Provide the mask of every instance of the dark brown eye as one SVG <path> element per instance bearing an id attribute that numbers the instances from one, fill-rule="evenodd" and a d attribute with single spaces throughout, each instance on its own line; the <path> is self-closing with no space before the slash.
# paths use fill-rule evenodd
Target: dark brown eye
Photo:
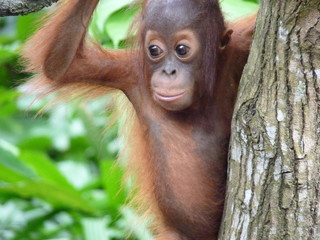
<path id="1" fill-rule="evenodd" d="M 148 51 L 149 49 L 149 53 L 152 58 L 156 58 L 160 56 L 163 52 L 163 51 L 159 46 L 155 45 L 151 45 L 150 47 L 149 45 Z"/>
<path id="2" fill-rule="evenodd" d="M 181 44 L 177 46 L 175 50 L 178 55 L 178 56 L 185 57 L 188 53 L 190 50 L 190 48 L 184 45 Z"/>

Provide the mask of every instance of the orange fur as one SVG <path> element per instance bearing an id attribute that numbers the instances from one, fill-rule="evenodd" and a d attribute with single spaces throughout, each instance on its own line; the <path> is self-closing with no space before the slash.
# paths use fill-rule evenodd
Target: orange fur
<path id="1" fill-rule="evenodd" d="M 130 103 L 124 103 L 129 110 L 125 132 L 127 141 L 126 154 L 128 158 L 128 173 L 135 176 L 138 190 L 135 201 L 139 203 L 140 209 L 156 217 L 158 240 L 201 239 L 215 239 L 218 233 L 223 207 L 225 187 L 227 147 L 232 113 L 240 77 L 248 56 L 256 15 L 227 25 L 227 27 L 234 30 L 229 44 L 223 51 L 217 64 L 218 76 L 208 103 L 209 106 L 214 106 L 214 110 L 187 117 L 183 115 L 173 117 L 153 102 L 146 82 L 149 77 L 143 61 L 141 50 L 105 50 L 86 38 L 87 27 L 98 0 L 70 0 L 64 2 L 50 14 L 49 20 L 27 43 L 22 54 L 26 65 L 26 70 L 36 75 L 28 82 L 30 90 L 45 94 L 59 90 L 59 99 L 69 99 L 79 96 L 92 98 L 100 96 L 116 89 L 122 90 L 133 104 L 135 112 Z M 137 35 L 142 35 L 144 26 L 139 17 L 141 25 Z M 138 44 L 142 45 L 142 39 L 138 38 Z M 207 59 L 206 65 L 214 64 Z"/>

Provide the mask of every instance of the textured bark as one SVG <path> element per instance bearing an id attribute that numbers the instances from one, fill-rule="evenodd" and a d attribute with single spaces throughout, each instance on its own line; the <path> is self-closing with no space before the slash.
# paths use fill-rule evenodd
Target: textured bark
<path id="1" fill-rule="evenodd" d="M 234 116 L 230 149 L 228 191 L 225 214 L 220 236 L 221 240 L 280 239 L 294 240 L 299 239 L 320 239 L 320 144 L 319 140 L 320 136 L 320 0 L 263 0 L 260 7 L 254 42 L 252 46 L 251 54 L 242 79 Z"/>
<path id="2" fill-rule="evenodd" d="M 2 16 L 23 15 L 33 12 L 38 11 L 45 7 L 47 7 L 58 1 L 59 0 L 0 0 L 0 17 Z"/>

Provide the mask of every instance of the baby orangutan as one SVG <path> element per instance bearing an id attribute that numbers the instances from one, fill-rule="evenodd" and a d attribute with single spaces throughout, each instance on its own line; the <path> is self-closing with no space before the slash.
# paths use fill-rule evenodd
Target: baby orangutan
<path id="1" fill-rule="evenodd" d="M 140 27 L 137 36 L 138 49 L 126 50 L 106 50 L 86 40 L 87 27 L 98 0 L 67 0 L 55 11 L 52 18 L 30 39 L 24 50 L 24 57 L 27 61 L 27 71 L 38 73 L 30 83 L 36 88 L 46 86 L 53 90 L 69 89 L 70 94 L 78 89 L 85 89 L 85 93 L 94 96 L 96 90 L 120 89 L 132 103 L 136 115 L 133 126 L 133 137 L 128 142 L 133 150 L 129 164 L 135 173 L 143 205 L 150 206 L 159 227 L 157 231 L 158 239 L 186 240 L 196 239 L 211 240 L 217 238 L 223 210 L 225 194 L 228 146 L 231 120 L 239 81 L 248 55 L 255 23 L 255 16 L 227 25 L 225 23 L 217 0 L 142 0 L 142 10 L 139 16 Z"/>

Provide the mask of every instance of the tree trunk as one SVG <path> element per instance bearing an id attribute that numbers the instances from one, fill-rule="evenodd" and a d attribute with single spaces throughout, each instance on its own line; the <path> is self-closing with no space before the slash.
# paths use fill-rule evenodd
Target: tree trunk
<path id="1" fill-rule="evenodd" d="M 59 1 L 57 0 L 0 0 L 0 17 L 5 16 L 20 15 L 24 15 L 33 12 L 38 11 L 43 8 L 49 6 L 53 3 Z"/>
<path id="2" fill-rule="evenodd" d="M 244 239 L 242 240 L 259 239 L 276 240 L 312 239 L 316 240 L 320 239 L 320 136 L 320 0 L 295 1 L 291 0 L 263 0 L 260 7 L 255 36 L 250 56 L 240 85 L 240 89 L 234 115 L 230 148 L 228 190 L 224 220 L 219 239 L 227 240 Z"/>

